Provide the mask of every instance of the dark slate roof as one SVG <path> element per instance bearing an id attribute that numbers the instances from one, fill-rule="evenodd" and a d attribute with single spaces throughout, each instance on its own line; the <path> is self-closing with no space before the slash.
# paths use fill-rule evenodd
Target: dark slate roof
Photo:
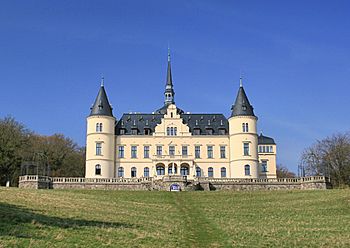
<path id="1" fill-rule="evenodd" d="M 193 135 L 195 129 L 200 130 L 200 135 L 204 135 L 208 134 L 206 130 L 212 130 L 212 135 L 227 135 L 229 130 L 229 127 L 228 122 L 226 118 L 223 114 L 183 114 L 180 116 L 184 119 L 184 123 L 188 125 L 190 129 L 190 131 Z M 219 129 L 224 130 L 226 130 L 224 134 L 220 133 Z"/>
<path id="2" fill-rule="evenodd" d="M 199 135 L 205 135 L 209 134 L 207 130 L 212 130 L 212 135 L 227 135 L 229 130 L 228 122 L 224 115 L 220 114 L 181 114 L 181 118 L 183 119 L 183 123 L 188 125 L 191 133 L 195 136 L 193 130 L 199 130 Z M 118 122 L 117 122 L 115 131 L 116 135 L 120 135 L 123 128 L 124 130 L 124 135 L 131 135 L 133 130 L 137 130 L 137 135 L 144 135 L 145 129 L 149 129 L 152 134 L 154 132 L 157 125 L 161 123 L 161 119 L 165 116 L 162 114 L 142 114 L 135 113 L 131 114 L 124 114 Z M 225 130 L 223 134 L 218 130 Z"/>
<path id="3" fill-rule="evenodd" d="M 95 101 L 92 107 L 91 108 L 90 116 L 98 115 L 109 116 L 113 116 L 111 104 L 110 106 L 108 99 L 104 86 L 101 86 Z"/>
<path id="4" fill-rule="evenodd" d="M 261 134 L 258 137 L 258 142 L 259 146 L 261 144 L 269 144 L 274 145 L 276 144 L 273 138 L 265 136 Z"/>
<path id="5" fill-rule="evenodd" d="M 248 98 L 244 90 L 243 86 L 240 86 L 235 102 L 231 109 L 232 111 L 231 117 L 236 116 L 255 116 L 254 114 L 253 107 L 249 102 Z"/>
<path id="6" fill-rule="evenodd" d="M 127 135 L 131 135 L 133 129 L 136 129 L 138 135 L 144 135 L 145 128 L 146 129 L 150 129 L 152 134 L 153 133 L 155 129 L 156 126 L 161 123 L 161 119 L 163 118 L 163 114 L 149 114 L 134 113 L 130 114 L 123 114 L 123 115 L 119 121 L 117 122 L 115 131 L 116 135 L 120 135 L 121 134 L 120 130 L 124 128 L 124 134 Z"/>

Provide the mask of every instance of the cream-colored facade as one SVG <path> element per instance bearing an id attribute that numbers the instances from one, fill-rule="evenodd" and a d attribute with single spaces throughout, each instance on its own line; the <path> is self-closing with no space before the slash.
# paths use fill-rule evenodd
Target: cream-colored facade
<path id="1" fill-rule="evenodd" d="M 160 178 L 170 175 L 181 175 L 191 179 L 198 177 L 227 178 L 276 178 L 276 145 L 273 139 L 257 133 L 257 123 L 258 119 L 255 115 L 241 84 L 235 103 L 232 107 L 232 116 L 227 119 L 221 114 L 195 114 L 185 113 L 175 105 L 170 63 L 169 59 L 164 107 L 151 114 L 124 114 L 119 121 L 114 118 L 103 84 L 100 90 L 87 121 L 86 166 L 86 178 L 135 178 L 147 177 Z"/>

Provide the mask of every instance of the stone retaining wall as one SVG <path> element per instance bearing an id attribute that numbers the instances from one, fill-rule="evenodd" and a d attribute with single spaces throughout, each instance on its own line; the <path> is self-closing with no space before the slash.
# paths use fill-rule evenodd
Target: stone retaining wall
<path id="1" fill-rule="evenodd" d="M 93 178 L 70 178 L 52 177 L 54 178 L 34 175 L 28 175 L 19 177 L 19 188 L 46 189 L 93 189 L 116 190 L 150 190 L 169 191 L 172 184 L 176 184 L 180 186 L 181 190 L 185 191 L 194 190 L 203 190 L 207 191 L 212 190 L 229 190 L 240 191 L 245 190 L 249 191 L 256 190 L 282 190 L 305 189 L 309 190 L 314 189 L 325 189 L 332 188 L 328 178 L 320 176 L 316 177 L 291 178 L 281 179 L 233 179 L 227 178 L 223 179 L 209 178 L 198 178 L 194 180 L 189 180 L 185 177 L 179 176 L 167 176 L 162 179 L 144 178 L 132 179 L 116 178 L 103 178 L 99 179 Z"/>

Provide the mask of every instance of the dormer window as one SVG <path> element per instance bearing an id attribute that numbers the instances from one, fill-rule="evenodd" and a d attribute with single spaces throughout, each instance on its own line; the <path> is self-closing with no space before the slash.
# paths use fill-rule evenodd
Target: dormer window
<path id="1" fill-rule="evenodd" d="M 133 135 L 137 135 L 138 133 L 138 129 L 137 128 L 133 128 L 131 131 L 132 136 Z"/>
<path id="2" fill-rule="evenodd" d="M 200 128 L 194 128 L 193 131 L 193 135 L 200 135 L 200 130 L 201 132 Z"/>
<path id="3" fill-rule="evenodd" d="M 213 129 L 209 128 L 207 128 L 206 131 L 207 135 L 213 135 Z"/>
<path id="4" fill-rule="evenodd" d="M 145 128 L 144 131 L 144 135 L 150 135 L 151 134 L 151 130 L 149 128 Z"/>
<path id="5" fill-rule="evenodd" d="M 124 135 L 125 133 L 125 129 L 123 128 L 121 128 L 119 132 L 121 134 L 119 135 Z"/>
<path id="6" fill-rule="evenodd" d="M 103 108 L 103 105 L 101 99 L 98 106 L 99 111 L 100 110 L 104 109 Z"/>
<path id="7" fill-rule="evenodd" d="M 219 135 L 225 135 L 226 134 L 226 130 L 223 128 L 221 128 L 217 131 L 219 131 Z"/>

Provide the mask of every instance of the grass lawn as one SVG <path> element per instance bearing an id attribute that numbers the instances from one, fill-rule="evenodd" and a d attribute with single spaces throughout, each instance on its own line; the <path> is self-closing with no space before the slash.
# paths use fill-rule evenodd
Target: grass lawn
<path id="1" fill-rule="evenodd" d="M 139 192 L 88 190 L 29 190 L 0 187 L 0 247 L 196 247 L 350 247 L 350 190 L 288 191 L 240 192 L 223 191 L 219 192 Z"/>

